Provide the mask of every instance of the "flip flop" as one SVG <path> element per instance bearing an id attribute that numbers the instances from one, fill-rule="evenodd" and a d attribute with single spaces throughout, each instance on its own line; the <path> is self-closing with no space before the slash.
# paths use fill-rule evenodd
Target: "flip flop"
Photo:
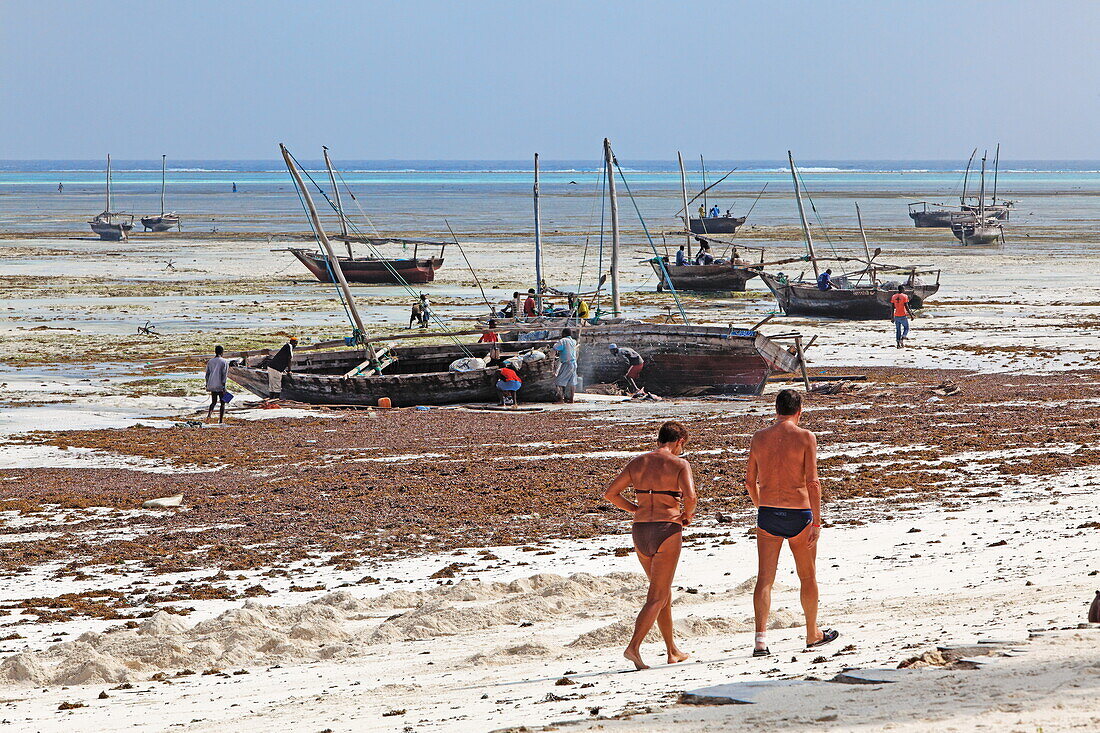
<path id="1" fill-rule="evenodd" d="M 807 650 L 825 645 L 836 640 L 841 635 L 836 630 L 826 629 L 823 632 L 823 638 L 820 640 L 806 646 Z"/>
<path id="2" fill-rule="evenodd" d="M 763 649 L 754 649 L 752 656 L 755 657 L 759 657 L 770 656 L 771 654 L 769 649 L 766 647 Z"/>

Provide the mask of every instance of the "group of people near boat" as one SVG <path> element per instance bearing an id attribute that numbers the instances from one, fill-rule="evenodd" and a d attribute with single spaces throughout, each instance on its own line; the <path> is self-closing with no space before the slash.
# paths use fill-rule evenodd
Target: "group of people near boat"
<path id="1" fill-rule="evenodd" d="M 830 643 L 839 638 L 839 632 L 818 626 L 818 589 L 816 577 L 816 553 L 822 530 L 821 490 L 816 461 L 816 436 L 798 424 L 802 414 L 801 396 L 793 390 L 783 390 L 777 394 L 775 423 L 753 434 L 748 452 L 745 489 L 757 512 L 756 523 L 758 570 L 753 597 L 755 625 L 753 656 L 770 656 L 767 633 L 772 591 L 780 552 L 785 542 L 791 549 L 801 586 L 801 601 L 806 623 L 805 646 L 807 651 Z M 698 499 L 691 466 L 682 455 L 690 440 L 686 426 L 671 420 L 659 428 L 656 449 L 631 459 L 604 492 L 604 498 L 633 517 L 632 534 L 636 555 L 649 581 L 648 595 L 635 621 L 633 634 L 623 655 L 639 669 L 649 668 L 641 656 L 641 644 L 656 622 L 665 644 L 668 664 L 680 662 L 690 657 L 675 643 L 672 613 L 672 584 L 681 554 L 683 528 L 693 521 Z M 623 495 L 632 489 L 633 498 Z"/>
<path id="2" fill-rule="evenodd" d="M 693 264 L 697 266 L 714 264 L 717 262 L 724 262 L 724 260 L 716 260 L 711 253 L 709 244 L 706 241 L 700 242 L 698 251 L 694 259 Z M 676 255 L 676 266 L 685 266 L 692 263 L 686 250 L 686 245 L 680 245 Z"/>
<path id="3" fill-rule="evenodd" d="M 705 208 L 705 205 L 701 204 L 698 208 L 699 219 L 710 218 L 718 218 L 723 216 L 718 205 L 716 204 L 711 207 L 709 211 Z M 731 209 L 727 209 L 724 216 L 727 217 L 732 217 Z"/>

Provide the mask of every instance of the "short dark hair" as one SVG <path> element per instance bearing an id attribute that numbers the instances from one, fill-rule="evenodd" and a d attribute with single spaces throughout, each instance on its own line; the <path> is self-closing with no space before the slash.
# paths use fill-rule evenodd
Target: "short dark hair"
<path id="1" fill-rule="evenodd" d="M 899 284 L 897 289 L 899 293 L 903 292 L 904 288 L 904 286 L 900 284 Z"/>
<path id="2" fill-rule="evenodd" d="M 487 324 L 489 328 L 495 328 L 497 324 L 496 320 L 494 319 L 489 319 Z"/>
<path id="3" fill-rule="evenodd" d="M 216 345 L 215 348 L 215 355 L 219 356 L 223 355 L 224 349 L 222 345 Z"/>
<path id="4" fill-rule="evenodd" d="M 802 400 L 801 396 L 797 391 L 789 389 L 783 389 L 776 395 L 776 411 L 778 415 L 783 415 L 787 416 L 796 414 L 801 410 L 802 404 Z"/>
<path id="5" fill-rule="evenodd" d="M 831 274 L 831 268 L 830 268 L 825 271 L 827 274 Z"/>
<path id="6" fill-rule="evenodd" d="M 520 293 L 518 291 L 513 293 L 513 297 L 519 297 L 520 295 Z"/>
<path id="7" fill-rule="evenodd" d="M 533 294 L 536 292 L 534 288 L 529 288 L 528 292 L 529 294 Z"/>
<path id="8" fill-rule="evenodd" d="M 572 330 L 568 328 L 562 330 L 562 337 L 572 337 Z"/>
<path id="9" fill-rule="evenodd" d="M 679 422 L 675 421 L 668 421 L 661 425 L 658 434 L 658 443 L 663 444 L 673 443 L 682 440 L 688 439 L 688 432 L 685 426 Z"/>

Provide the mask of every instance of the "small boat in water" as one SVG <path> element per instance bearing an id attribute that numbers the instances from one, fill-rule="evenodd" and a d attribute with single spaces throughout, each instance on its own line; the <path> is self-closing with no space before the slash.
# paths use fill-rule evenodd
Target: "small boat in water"
<path id="1" fill-rule="evenodd" d="M 145 231 L 160 232 L 164 232 L 174 228 L 181 231 L 181 219 L 176 213 L 165 213 L 166 156 L 162 154 L 162 182 L 160 198 L 160 212 L 159 216 L 142 217 L 140 221 L 143 226 Z"/>
<path id="2" fill-rule="evenodd" d="M 992 200 L 985 204 L 984 187 L 984 156 L 983 161 L 982 191 L 977 200 L 967 194 L 969 173 L 978 148 L 973 150 L 966 167 L 963 180 L 963 188 L 958 207 L 953 207 L 940 203 L 920 201 L 909 204 L 909 215 L 917 228 L 953 228 L 976 221 L 979 217 L 979 210 L 984 211 L 984 216 L 1000 222 L 1009 220 L 1011 210 L 1015 202 L 1007 201 L 997 204 L 997 185 L 999 169 L 999 145 L 998 143 L 994 163 L 994 182 Z"/>
<path id="3" fill-rule="evenodd" d="M 748 217 L 722 216 L 716 216 L 718 217 L 690 218 L 690 231 L 694 234 L 734 234 L 746 221 Z"/>
<path id="4" fill-rule="evenodd" d="M 110 154 L 107 158 L 106 179 L 106 205 L 104 211 L 88 221 L 93 232 L 99 236 L 102 241 L 116 241 L 127 240 L 129 232 L 133 229 L 133 216 L 111 212 L 112 195 L 111 191 L 112 175 Z"/>

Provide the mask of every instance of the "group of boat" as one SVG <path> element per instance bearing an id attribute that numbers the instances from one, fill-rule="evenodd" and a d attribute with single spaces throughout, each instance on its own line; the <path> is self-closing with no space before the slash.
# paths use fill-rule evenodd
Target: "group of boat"
<path id="1" fill-rule="evenodd" d="M 1008 221 L 1014 201 L 997 201 L 997 184 L 999 168 L 999 143 L 995 155 L 992 195 L 987 205 L 986 200 L 986 169 L 987 155 L 983 153 L 981 163 L 979 193 L 976 197 L 968 194 L 969 177 L 977 149 L 972 152 L 964 173 L 962 188 L 958 207 L 924 201 L 909 204 L 909 215 L 917 228 L 949 228 L 957 239 L 964 245 L 986 245 L 1004 242 L 1004 222 Z"/>
<path id="2" fill-rule="evenodd" d="M 111 157 L 108 153 L 106 169 L 106 202 L 104 211 L 88 221 L 93 232 L 105 241 L 121 241 L 127 239 L 134 226 L 134 215 L 112 212 L 112 178 Z M 162 183 L 160 195 L 160 215 L 142 217 L 140 220 L 145 232 L 163 232 L 181 228 L 181 219 L 177 214 L 165 211 L 166 156 L 162 154 Z"/>

